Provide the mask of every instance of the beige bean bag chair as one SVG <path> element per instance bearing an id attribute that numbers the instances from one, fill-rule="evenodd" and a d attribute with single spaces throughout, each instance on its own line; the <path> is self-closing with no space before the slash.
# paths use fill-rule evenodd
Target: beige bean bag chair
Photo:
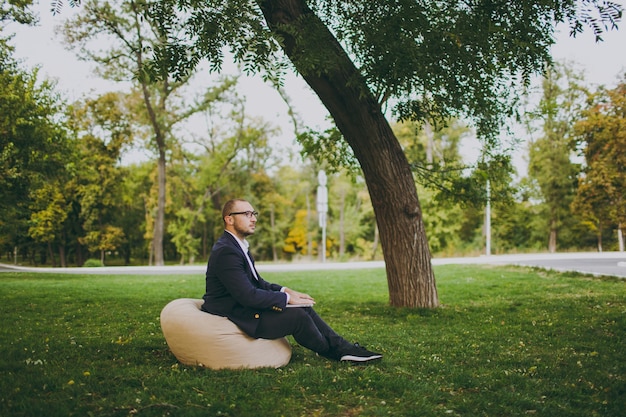
<path id="1" fill-rule="evenodd" d="M 160 317 L 161 327 L 168 346 L 176 358 L 183 364 L 218 369 L 229 368 L 234 369 L 241 368 L 280 367 L 286 365 L 290 360 L 292 352 L 289 342 L 284 338 L 273 340 L 251 338 L 227 318 L 207 313 L 200 310 L 203 300 L 185 298 L 173 300 L 162 309 Z"/>

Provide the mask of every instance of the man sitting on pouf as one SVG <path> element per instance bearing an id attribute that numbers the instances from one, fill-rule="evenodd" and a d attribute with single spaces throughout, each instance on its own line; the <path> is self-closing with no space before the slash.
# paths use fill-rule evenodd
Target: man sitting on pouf
<path id="1" fill-rule="evenodd" d="M 315 303 L 314 299 L 309 295 L 263 280 L 254 267 L 254 261 L 248 250 L 249 245 L 245 238 L 254 233 L 258 214 L 247 200 L 235 199 L 227 202 L 223 208 L 222 215 L 225 227 L 225 232 L 214 245 L 208 263 L 206 277 L 206 292 L 202 309 L 206 312 L 226 317 L 240 327 L 245 333 L 254 338 L 275 339 L 290 335 L 301 345 L 329 359 L 341 361 L 364 362 L 381 359 L 382 355 L 367 350 L 358 344 L 349 343 L 322 320 L 312 307 Z"/>

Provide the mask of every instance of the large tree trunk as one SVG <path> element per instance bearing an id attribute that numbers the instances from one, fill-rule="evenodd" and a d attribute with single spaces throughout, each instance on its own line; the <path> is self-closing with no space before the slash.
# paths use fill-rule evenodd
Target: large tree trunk
<path id="1" fill-rule="evenodd" d="M 63 243 L 59 244 L 59 253 L 60 265 L 63 269 L 64 268 L 67 266 L 66 260 L 65 247 Z"/>
<path id="2" fill-rule="evenodd" d="M 47 245 L 49 255 L 51 258 L 52 262 L 52 266 L 54 267 L 58 266 L 56 264 L 56 260 L 51 242 L 48 242 Z"/>
<path id="3" fill-rule="evenodd" d="M 548 244 L 548 248 L 550 253 L 556 253 L 557 247 L 557 231 L 556 220 L 553 218 L 550 223 L 549 240 Z"/>
<path id="4" fill-rule="evenodd" d="M 374 99 L 363 78 L 341 46 L 328 29 L 312 12 L 303 0 L 258 0 L 269 27 L 282 37 L 284 50 L 299 72 L 319 97 L 328 110 L 359 161 L 368 187 L 376 217 L 386 266 L 390 300 L 391 305 L 396 306 L 431 308 L 438 306 L 438 299 L 431 259 L 415 184 L 408 162 L 398 141 L 381 111 L 379 103 Z M 308 68 L 306 63 L 320 59 L 320 66 L 316 69 Z M 292 33 L 297 33 L 303 41 L 296 41 Z"/>
<path id="5" fill-rule="evenodd" d="M 158 153 L 157 170 L 158 193 L 157 200 L 157 211 L 154 226 L 152 245 L 154 253 L 154 264 L 157 266 L 164 266 L 164 260 L 163 243 L 165 228 L 166 181 L 166 146 L 164 134 L 153 106 L 153 101 L 146 82 L 142 81 L 141 85 L 144 101 L 153 130 Z M 142 68 L 141 54 L 137 56 L 138 68 Z"/>
<path id="6" fill-rule="evenodd" d="M 158 173 L 157 177 L 158 185 L 157 212 L 154 227 L 153 245 L 154 255 L 154 264 L 157 266 L 164 266 L 163 238 L 164 239 L 165 224 L 166 184 L 166 168 L 165 149 L 159 149 L 158 169 Z"/>

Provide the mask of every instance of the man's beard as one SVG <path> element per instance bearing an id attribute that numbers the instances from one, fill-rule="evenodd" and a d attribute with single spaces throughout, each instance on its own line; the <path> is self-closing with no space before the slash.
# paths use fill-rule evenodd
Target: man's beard
<path id="1" fill-rule="evenodd" d="M 250 231 L 249 227 L 245 229 L 235 226 L 235 231 L 241 235 L 245 237 L 249 236 L 253 234 L 254 234 L 254 230 Z"/>

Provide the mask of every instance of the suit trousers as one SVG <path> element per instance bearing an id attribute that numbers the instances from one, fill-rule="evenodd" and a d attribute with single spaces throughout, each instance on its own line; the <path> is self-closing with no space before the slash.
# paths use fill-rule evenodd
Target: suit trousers
<path id="1" fill-rule="evenodd" d="M 256 338 L 275 339 L 280 338 L 288 335 L 292 335 L 297 343 L 317 353 L 324 355 L 344 349 L 350 345 L 344 338 L 339 335 L 316 313 L 312 307 L 298 307 L 296 308 L 286 308 L 281 312 L 268 311 L 261 314 L 260 321 L 255 336 Z"/>

